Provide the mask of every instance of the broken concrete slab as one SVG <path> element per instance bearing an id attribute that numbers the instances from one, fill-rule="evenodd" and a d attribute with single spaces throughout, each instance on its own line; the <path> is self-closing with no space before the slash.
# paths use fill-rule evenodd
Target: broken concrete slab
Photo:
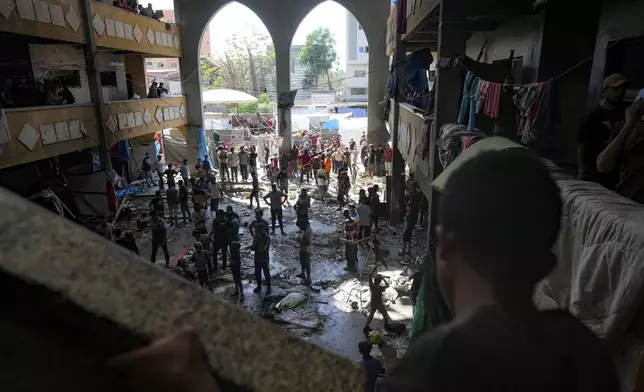
<path id="1" fill-rule="evenodd" d="M 167 335 L 178 328 L 178 321 L 189 320 L 203 343 L 208 360 L 213 370 L 226 386 L 264 392 L 283 392 L 309 390 L 324 392 L 362 391 L 363 375 L 355 363 L 307 343 L 256 317 L 216 299 L 209 293 L 133 255 L 102 238 L 3 189 L 0 193 L 0 204 L 5 212 L 0 219 L 0 223 L 5 229 L 0 232 L 0 279 L 15 282 L 14 298 L 25 298 L 38 291 L 38 303 L 43 303 L 40 323 L 29 324 L 37 340 L 15 340 L 12 334 L 4 333 L 3 347 L 15 347 L 13 351 L 38 352 L 45 338 L 51 342 L 50 349 L 56 341 L 58 354 L 42 352 L 41 370 L 30 369 L 31 377 L 11 378 L 16 384 L 4 384 L 8 391 L 46 385 L 55 390 L 118 390 L 109 383 L 101 384 L 102 380 L 114 381 L 108 371 L 99 365 L 111 356 L 139 346 L 159 336 Z M 12 306 L 3 331 L 15 331 L 29 320 L 29 313 Z M 78 368 L 84 362 L 93 367 L 96 385 L 77 383 Z M 79 338 L 69 332 L 84 330 L 88 336 L 82 349 L 76 344 Z M 69 316 L 75 312 L 84 316 Z"/>

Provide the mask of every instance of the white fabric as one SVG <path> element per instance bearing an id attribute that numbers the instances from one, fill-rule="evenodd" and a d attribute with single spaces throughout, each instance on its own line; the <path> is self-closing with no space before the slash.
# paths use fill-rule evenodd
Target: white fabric
<path id="1" fill-rule="evenodd" d="M 562 226 L 555 250 L 559 261 L 556 269 L 538 288 L 535 298 L 538 304 L 544 307 L 555 307 L 567 308 L 597 335 L 605 339 L 623 337 L 642 310 L 644 303 L 644 207 L 594 183 L 574 180 L 562 180 L 557 182 L 562 192 L 563 204 Z"/>
<path id="2" fill-rule="evenodd" d="M 215 89 L 202 92 L 202 100 L 204 104 L 234 104 L 253 103 L 258 101 L 258 99 L 251 95 L 244 92 L 235 90 L 227 89 Z"/>

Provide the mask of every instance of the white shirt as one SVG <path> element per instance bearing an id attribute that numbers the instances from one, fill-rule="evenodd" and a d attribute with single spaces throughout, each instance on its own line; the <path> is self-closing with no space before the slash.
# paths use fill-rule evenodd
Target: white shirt
<path id="1" fill-rule="evenodd" d="M 324 169 L 319 169 L 317 173 L 318 183 L 319 186 L 325 186 L 327 185 L 327 181 L 326 172 Z"/>
<path id="2" fill-rule="evenodd" d="M 229 166 L 232 167 L 238 167 L 239 165 L 239 154 L 237 152 L 233 152 L 228 155 L 229 162 Z"/>
<path id="3" fill-rule="evenodd" d="M 211 199 L 217 199 L 221 198 L 221 185 L 218 183 L 212 183 L 212 182 L 208 184 L 209 192 L 211 196 Z"/>

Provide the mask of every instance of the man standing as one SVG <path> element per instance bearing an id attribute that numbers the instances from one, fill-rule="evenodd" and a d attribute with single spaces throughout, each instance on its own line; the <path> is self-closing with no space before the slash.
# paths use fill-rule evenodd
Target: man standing
<path id="1" fill-rule="evenodd" d="M 344 164 L 344 155 L 343 151 L 339 148 L 338 148 L 333 155 L 334 159 L 333 164 L 333 172 L 337 174 L 341 171 Z"/>
<path id="2" fill-rule="evenodd" d="M 257 163 L 258 155 L 256 151 L 256 147 L 255 146 L 251 146 L 250 148 L 250 152 L 248 157 L 248 161 L 249 171 L 251 174 L 253 173 L 257 174 Z"/>
<path id="3" fill-rule="evenodd" d="M 176 170 L 173 169 L 173 165 L 172 164 L 168 164 L 168 168 L 163 173 L 166 177 L 168 187 L 176 185 L 175 179 L 177 174 L 178 174 Z"/>
<path id="4" fill-rule="evenodd" d="M 212 165 L 209 159 L 209 158 L 208 154 L 206 154 L 201 164 L 202 168 L 206 173 L 206 174 L 210 174 L 210 173 L 212 169 Z"/>
<path id="5" fill-rule="evenodd" d="M 300 184 L 302 184 L 305 174 L 307 179 L 307 184 L 310 182 L 312 158 L 308 150 L 305 149 L 301 155 L 300 156 L 300 163 L 302 168 L 300 174 Z"/>
<path id="6" fill-rule="evenodd" d="M 616 192 L 623 196 L 644 205 L 644 123 L 640 121 L 644 111 L 644 100 L 638 99 L 626 111 L 626 121 L 622 130 L 597 158 L 597 168 L 600 173 L 608 173 L 612 171 L 617 171 L 619 175 L 619 181 L 616 188 Z"/>
<path id="7" fill-rule="evenodd" d="M 312 230 L 308 221 L 308 220 L 298 220 L 298 226 L 302 231 L 300 242 L 300 255 L 301 273 L 295 277 L 302 278 L 305 285 L 311 285 L 311 264 L 312 242 Z"/>
<path id="8" fill-rule="evenodd" d="M 384 374 L 385 370 L 380 361 L 372 356 L 371 357 L 372 343 L 369 341 L 361 341 L 358 346 L 361 357 L 358 363 L 361 365 L 367 378 L 365 386 L 365 392 L 376 392 L 376 385 L 379 376 Z"/>
<path id="9" fill-rule="evenodd" d="M 263 211 L 258 208 L 255 211 L 255 219 L 249 226 L 249 230 L 252 237 L 256 237 L 259 233 L 264 232 L 268 233 L 269 223 L 263 219 Z"/>
<path id="10" fill-rule="evenodd" d="M 240 163 L 239 154 L 235 151 L 234 147 L 230 149 L 230 153 L 228 155 L 228 160 L 230 171 L 231 177 L 232 177 L 231 181 L 236 183 L 238 182 L 239 164 Z"/>
<path id="11" fill-rule="evenodd" d="M 215 216 L 218 210 L 222 195 L 222 189 L 221 184 L 216 181 L 215 175 L 212 175 L 208 187 L 210 195 L 210 212 L 211 218 L 215 218 Z"/>
<path id="12" fill-rule="evenodd" d="M 189 207 L 189 193 L 187 188 L 183 180 L 179 180 L 179 202 L 180 208 L 183 218 L 183 224 L 187 224 L 186 216 L 192 223 L 192 219 Z"/>
<path id="13" fill-rule="evenodd" d="M 228 152 L 225 148 L 221 147 L 220 148 L 217 154 L 220 170 L 220 176 L 222 181 L 231 181 L 230 174 L 228 164 Z"/>
<path id="14" fill-rule="evenodd" d="M 154 168 L 156 172 L 159 179 L 159 190 L 163 190 L 164 188 L 164 184 L 163 175 L 164 171 L 163 167 L 164 165 L 162 161 L 162 156 L 158 154 L 156 162 L 154 164 Z"/>
<path id="15" fill-rule="evenodd" d="M 197 271 L 198 280 L 201 287 L 206 287 L 210 288 L 207 269 L 208 262 L 211 256 L 210 252 L 204 249 L 201 242 L 196 242 L 194 245 L 194 252 L 192 258 L 195 264 Z"/>
<path id="16" fill-rule="evenodd" d="M 235 291 L 231 296 L 236 296 L 240 295 L 242 299 L 244 298 L 241 271 L 241 257 L 240 250 L 241 248 L 239 232 L 239 221 L 232 209 L 226 211 L 228 241 L 230 249 L 230 263 L 235 287 Z"/>
<path id="17" fill-rule="evenodd" d="M 371 208 L 374 230 L 377 234 L 379 231 L 379 225 L 380 205 L 380 201 L 378 191 L 379 193 L 379 187 L 376 183 L 373 187 L 369 188 L 369 203 Z"/>
<path id="18" fill-rule="evenodd" d="M 392 173 L 393 149 L 392 151 L 391 147 L 387 144 L 384 151 L 385 172 L 385 175 L 390 176 Z"/>
<path id="19" fill-rule="evenodd" d="M 338 175 L 337 198 L 339 205 L 339 210 L 342 210 L 346 204 L 351 185 L 349 177 L 346 169 L 342 169 Z"/>
<path id="20" fill-rule="evenodd" d="M 195 230 L 191 233 L 197 242 L 201 243 L 203 247 L 203 249 L 208 250 L 209 254 L 212 248 L 211 245 L 211 240 L 209 235 L 200 233 L 199 231 Z M 207 270 L 209 274 L 212 274 L 213 269 L 212 265 L 212 261 L 210 257 L 206 262 L 208 267 Z"/>
<path id="21" fill-rule="evenodd" d="M 578 179 L 596 182 L 609 189 L 615 190 L 619 177 L 619 171 L 614 169 L 604 173 L 598 171 L 596 162 L 599 155 L 617 135 L 624 125 L 626 104 L 624 106 L 623 99 L 629 82 L 623 75 L 615 74 L 609 76 L 603 81 L 602 90 L 602 99 L 599 105 L 593 108 L 587 117 L 583 120 L 577 136 L 578 150 Z"/>
<path id="22" fill-rule="evenodd" d="M 364 245 L 368 244 L 364 240 L 371 236 L 372 214 L 372 210 L 368 203 L 368 199 L 364 198 L 360 200 L 360 202 L 357 211 L 359 218 L 359 231 L 358 238 L 363 241 L 362 244 Z"/>
<path id="23" fill-rule="evenodd" d="M 255 294 L 260 293 L 262 285 L 262 272 L 265 279 L 267 288 L 265 293 L 267 295 L 271 294 L 271 279 L 269 265 L 270 238 L 268 234 L 265 230 L 260 231 L 258 230 L 253 240 L 251 247 L 254 252 L 254 257 L 255 277 L 257 282 L 257 286 L 253 291 Z"/>
<path id="24" fill-rule="evenodd" d="M 326 154 L 324 160 L 324 168 L 326 175 L 327 180 L 327 184 L 331 183 L 330 182 L 330 173 L 332 169 L 332 161 L 330 157 L 330 154 Z"/>
<path id="25" fill-rule="evenodd" d="M 183 159 L 182 163 L 180 167 L 180 173 L 183 181 L 186 186 L 189 184 L 189 172 L 190 170 L 189 165 L 187 159 Z"/>
<path id="26" fill-rule="evenodd" d="M 150 201 L 149 205 L 150 209 L 156 212 L 157 212 L 158 216 L 163 217 L 165 216 L 165 207 L 161 191 L 156 191 L 155 193 L 155 197 Z"/>
<path id="27" fill-rule="evenodd" d="M 357 242 L 357 232 L 358 230 L 357 223 L 350 215 L 350 211 L 345 209 L 344 213 L 345 245 L 345 257 L 347 262 L 347 266 L 343 269 L 351 272 L 356 272 L 357 270 L 356 264 L 357 264 L 358 245 Z"/>
<path id="28" fill-rule="evenodd" d="M 228 222 L 226 218 L 224 210 L 218 210 L 216 217 L 213 221 L 211 235 L 213 237 L 213 250 L 212 252 L 213 256 L 214 272 L 217 273 L 218 267 L 217 257 L 220 249 L 222 253 L 222 271 L 226 269 L 227 263 L 227 251 L 229 244 Z"/>
<path id="29" fill-rule="evenodd" d="M 367 333 L 371 330 L 370 324 L 373 320 L 376 311 L 380 312 L 383 318 L 385 328 L 389 325 L 390 318 L 384 304 L 383 298 L 383 294 L 389 286 L 389 284 L 385 278 L 379 274 L 376 274 L 376 267 L 369 276 L 369 287 L 371 295 L 370 307 L 370 311 L 363 331 Z"/>
<path id="30" fill-rule="evenodd" d="M 367 159 L 368 163 L 368 170 L 367 168 L 368 176 L 369 178 L 373 178 L 373 177 L 375 173 L 376 153 L 373 143 L 369 145 L 369 150 Z"/>
<path id="31" fill-rule="evenodd" d="M 271 234 L 274 235 L 275 233 L 276 220 L 279 220 L 279 225 L 282 235 L 286 234 L 283 228 L 283 220 L 282 207 L 285 202 L 288 196 L 282 192 L 280 192 L 275 184 L 272 184 L 272 191 L 263 197 L 266 204 L 270 205 L 271 210 L 271 214 L 272 230 Z"/>
<path id="32" fill-rule="evenodd" d="M 167 229 L 166 224 L 164 220 L 158 216 L 157 212 L 153 210 L 150 214 L 151 219 L 152 239 L 152 246 L 151 261 L 153 264 L 156 263 L 156 255 L 160 246 L 165 256 L 165 266 L 168 267 L 170 262 L 170 257 L 167 245 Z"/>
<path id="33" fill-rule="evenodd" d="M 252 210 L 253 206 L 253 199 L 255 199 L 258 208 L 260 207 L 259 202 L 259 184 L 256 172 L 251 172 L 252 182 L 252 190 L 250 194 L 250 207 Z"/>
<path id="34" fill-rule="evenodd" d="M 323 201 L 328 189 L 328 185 L 327 174 L 324 168 L 320 168 L 317 172 L 317 182 L 320 200 Z"/>
<path id="35" fill-rule="evenodd" d="M 308 192 L 306 188 L 303 188 L 294 206 L 297 217 L 297 222 L 304 221 L 309 222 L 309 212 L 311 200 L 309 196 L 308 197 Z"/>
<path id="36" fill-rule="evenodd" d="M 174 184 L 168 184 L 168 189 L 166 192 L 166 200 L 168 207 L 170 224 L 178 225 L 179 200 L 179 193 L 176 188 Z"/>
<path id="37" fill-rule="evenodd" d="M 249 155 L 247 151 L 246 152 L 245 147 L 241 146 L 239 154 L 239 166 L 241 174 L 242 180 L 245 184 L 248 180 L 248 171 Z"/>
<path id="38" fill-rule="evenodd" d="M 200 204 L 196 203 L 194 206 L 195 211 L 192 217 L 193 217 L 195 229 L 199 231 L 200 233 L 207 234 L 207 230 L 206 223 L 208 219 L 205 209 L 202 209 Z"/>
<path id="39" fill-rule="evenodd" d="M 383 145 L 379 145 L 378 149 L 375 150 L 375 175 L 378 177 L 382 176 L 382 172 L 384 171 L 384 156 L 385 154 Z"/>
<path id="40" fill-rule="evenodd" d="M 152 165 L 151 161 L 150 154 L 146 152 L 144 158 L 142 162 L 142 166 L 143 176 L 146 182 L 147 186 L 151 186 L 155 185 L 152 179 Z"/>
<path id="41" fill-rule="evenodd" d="M 283 194 L 287 195 L 286 199 L 286 203 L 290 206 L 290 203 L 288 199 L 289 184 L 288 175 L 285 168 L 281 168 L 280 171 L 277 176 L 277 183 L 279 187 L 280 192 L 285 193 Z"/>

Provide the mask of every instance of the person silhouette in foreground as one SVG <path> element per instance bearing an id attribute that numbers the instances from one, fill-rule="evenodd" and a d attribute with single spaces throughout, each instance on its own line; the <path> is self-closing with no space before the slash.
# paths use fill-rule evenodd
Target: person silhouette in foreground
<path id="1" fill-rule="evenodd" d="M 377 385 L 378 392 L 524 391 L 602 391 L 619 392 L 619 384 L 613 363 L 598 338 L 566 310 L 539 311 L 532 302 L 532 294 L 537 283 L 549 274 L 557 261 L 551 251 L 559 231 L 562 207 L 558 188 L 543 163 L 522 148 L 482 153 L 453 172 L 445 187 L 439 208 L 437 234 L 438 243 L 437 270 L 440 287 L 455 317 L 454 321 L 438 327 L 415 340 L 400 361 Z M 191 329 L 184 329 L 177 334 L 115 359 L 112 363 L 127 374 L 139 389 L 160 386 L 183 392 L 211 392 L 220 390 L 200 349 L 199 341 Z"/>

